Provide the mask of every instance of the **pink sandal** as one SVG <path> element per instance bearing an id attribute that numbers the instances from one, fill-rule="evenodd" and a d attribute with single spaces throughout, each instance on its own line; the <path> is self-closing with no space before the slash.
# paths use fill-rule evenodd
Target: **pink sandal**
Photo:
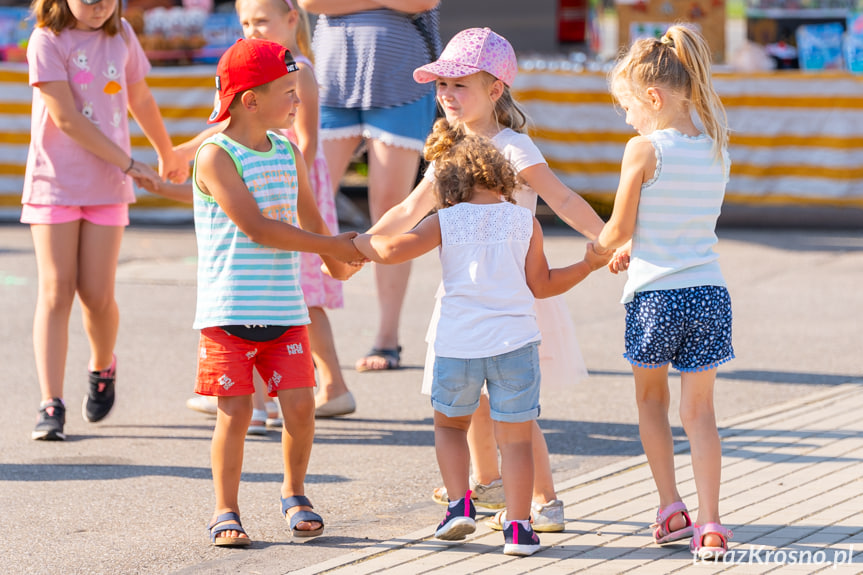
<path id="1" fill-rule="evenodd" d="M 653 535 L 656 543 L 661 545 L 684 539 L 693 535 L 693 524 L 687 510 L 685 505 L 682 501 L 678 501 L 657 512 L 656 522 L 651 527 L 655 529 Z M 674 516 L 680 514 L 686 521 L 686 526 L 675 531 L 670 531 L 670 521 Z"/>
<path id="2" fill-rule="evenodd" d="M 713 560 L 722 559 L 728 550 L 728 540 L 733 539 L 733 531 L 717 523 L 707 523 L 703 526 L 695 525 L 694 530 L 690 544 L 690 550 L 698 559 L 705 560 Z M 703 544 L 703 538 L 708 534 L 715 534 L 721 539 L 721 546 L 710 547 Z"/>

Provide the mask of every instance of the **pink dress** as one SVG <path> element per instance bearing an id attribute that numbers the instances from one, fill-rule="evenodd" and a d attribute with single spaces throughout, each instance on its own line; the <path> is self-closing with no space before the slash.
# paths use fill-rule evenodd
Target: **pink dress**
<path id="1" fill-rule="evenodd" d="M 332 278 L 321 271 L 322 260 L 317 254 L 302 252 L 301 257 L 301 274 L 300 281 L 307 307 L 320 307 L 332 309 L 344 307 L 342 282 Z M 320 145 L 319 144 L 309 177 L 318 210 L 332 234 L 338 234 L 338 220 L 331 180 L 327 164 Z M 313 69 L 310 61 L 302 55 L 296 55 L 295 60 Z M 285 132 L 288 138 L 297 145 L 297 138 L 292 129 Z"/>

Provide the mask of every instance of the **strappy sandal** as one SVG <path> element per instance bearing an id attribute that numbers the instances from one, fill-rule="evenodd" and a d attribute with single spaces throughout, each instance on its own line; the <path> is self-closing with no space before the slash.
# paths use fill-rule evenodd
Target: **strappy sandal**
<path id="1" fill-rule="evenodd" d="M 382 348 L 374 347 L 359 361 L 364 361 L 373 357 L 378 357 L 385 360 L 385 366 L 381 369 L 368 368 L 365 364 L 361 365 L 358 361 L 355 367 L 357 372 L 374 371 L 380 371 L 400 369 L 400 354 L 402 347 L 398 346 L 395 348 Z"/>
<path id="2" fill-rule="evenodd" d="M 733 531 L 717 523 L 710 522 L 703 525 L 704 526 L 694 525 L 694 532 L 690 544 L 690 550 L 698 559 L 705 560 L 713 560 L 722 559 L 728 550 L 728 541 L 733 538 Z M 713 534 L 719 537 L 721 542 L 721 546 L 704 546 L 704 537 L 709 534 Z"/>
<path id="3" fill-rule="evenodd" d="M 234 512 L 226 512 L 218 517 L 207 526 L 212 544 L 215 546 L 238 547 L 250 546 L 252 540 L 248 537 L 230 537 L 226 536 L 218 537 L 218 534 L 229 531 L 235 531 L 246 534 L 240 522 L 239 516 Z M 222 523 L 226 521 L 234 521 L 231 523 Z"/>
<path id="4" fill-rule="evenodd" d="M 285 498 L 280 498 L 282 513 L 289 525 L 294 537 L 304 538 L 320 536 L 324 530 L 324 522 L 321 516 L 314 512 L 307 510 L 299 510 L 288 516 L 288 510 L 294 507 L 303 506 L 312 508 L 313 506 L 308 498 L 303 495 L 296 495 Z M 297 525 L 301 522 L 316 522 L 320 523 L 320 528 L 312 530 L 303 530 L 297 529 Z"/>
<path id="5" fill-rule="evenodd" d="M 678 501 L 657 512 L 656 522 L 650 526 L 654 529 L 653 535 L 654 539 L 657 544 L 662 545 L 692 536 L 693 532 L 693 524 L 686 507 L 682 501 Z M 675 531 L 671 531 L 669 525 L 672 518 L 679 514 L 686 520 L 686 526 Z"/>

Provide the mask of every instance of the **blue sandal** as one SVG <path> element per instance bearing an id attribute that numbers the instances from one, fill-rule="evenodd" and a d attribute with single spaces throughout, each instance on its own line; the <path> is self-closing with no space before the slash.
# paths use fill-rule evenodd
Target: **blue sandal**
<path id="1" fill-rule="evenodd" d="M 321 535 L 324 530 L 324 522 L 320 515 L 308 510 L 302 510 L 296 511 L 293 515 L 287 516 L 288 509 L 299 506 L 313 507 L 309 499 L 303 495 L 297 495 L 285 498 L 280 498 L 282 512 L 289 524 L 294 537 L 315 537 Z M 311 530 L 303 530 L 297 529 L 297 525 L 301 522 L 319 522 L 321 526 L 317 529 Z"/>
<path id="2" fill-rule="evenodd" d="M 207 528 L 209 532 L 211 541 L 214 546 L 238 547 L 243 546 L 247 546 L 251 544 L 251 539 L 247 537 L 227 537 L 229 536 L 216 537 L 221 533 L 228 531 L 237 531 L 241 533 L 246 534 L 240 522 L 239 516 L 234 512 L 227 512 L 217 517 Z M 218 525 L 218 524 L 229 520 L 235 522 Z"/>

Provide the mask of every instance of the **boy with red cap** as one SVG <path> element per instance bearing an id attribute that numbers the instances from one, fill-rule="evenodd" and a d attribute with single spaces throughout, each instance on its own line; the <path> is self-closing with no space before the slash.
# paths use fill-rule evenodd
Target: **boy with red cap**
<path id="1" fill-rule="evenodd" d="M 314 435 L 314 371 L 306 326 L 310 321 L 299 282 L 299 252 L 319 253 L 334 277 L 349 277 L 349 262 L 363 259 L 350 242 L 354 232 L 331 236 L 317 209 L 299 149 L 270 128 L 291 125 L 298 104 L 295 62 L 288 50 L 273 42 L 253 39 L 237 41 L 219 60 L 216 81 L 218 95 L 210 123 L 230 118 L 229 127 L 204 141 L 197 153 L 193 174 L 195 228 L 198 245 L 198 298 L 194 327 L 201 330 L 196 394 L 218 396 L 218 412 L 210 454 L 217 506 L 208 533 L 216 546 L 246 546 L 252 543 L 240 524 L 238 498 L 245 436 L 252 415 L 253 369 L 257 369 L 266 383 L 269 395 L 279 399 L 284 417 L 283 441 L 284 481 L 281 490 L 281 509 L 295 537 L 313 537 L 323 533 L 324 523 L 304 493 L 304 482 Z"/>

